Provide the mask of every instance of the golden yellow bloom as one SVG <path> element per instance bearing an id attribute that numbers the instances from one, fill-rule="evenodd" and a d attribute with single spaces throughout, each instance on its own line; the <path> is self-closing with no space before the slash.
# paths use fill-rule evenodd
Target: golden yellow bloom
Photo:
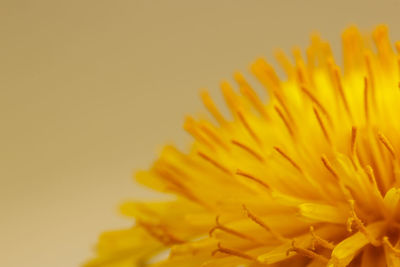
<path id="1" fill-rule="evenodd" d="M 155 266 L 160 267 L 199 266 L 206 267 L 251 266 L 338 266 L 400 266 L 400 109 L 399 70 L 400 56 L 391 47 L 386 26 L 378 26 L 370 39 L 363 38 L 354 26 L 343 32 L 343 71 L 334 62 L 329 45 L 314 35 L 304 58 L 298 50 L 293 51 L 293 63 L 281 52 L 277 53 L 277 59 L 288 77 L 281 81 L 271 66 L 260 58 L 250 67 L 253 73 L 268 91 L 270 98 L 267 104 L 262 101 L 240 73 L 234 75 L 240 94 L 227 82 L 222 83 L 222 92 L 233 118 L 227 119 L 219 112 L 206 92 L 202 94 L 203 102 L 216 121 L 187 119 L 184 126 L 195 140 L 189 153 L 181 152 L 172 146 L 166 147 L 151 169 L 137 174 L 138 181 L 159 191 L 172 193 L 177 199 L 157 203 L 141 202 L 127 203 L 121 207 L 123 213 L 136 219 L 136 227 L 103 234 L 98 245 L 98 256 L 86 266 Z M 160 257 L 164 250 L 170 255 L 164 260 Z"/>

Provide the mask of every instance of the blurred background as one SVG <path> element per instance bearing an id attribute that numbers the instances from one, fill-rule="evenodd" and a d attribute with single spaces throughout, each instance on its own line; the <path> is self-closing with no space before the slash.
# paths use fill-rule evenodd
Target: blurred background
<path id="1" fill-rule="evenodd" d="M 234 70 L 247 71 L 249 64 L 260 55 L 272 60 L 273 51 L 279 47 L 289 52 L 295 44 L 303 48 L 307 45 L 310 32 L 317 31 L 330 42 L 340 61 L 340 33 L 348 24 L 358 24 L 363 31 L 369 32 L 377 22 L 390 25 L 392 40 L 400 39 L 399 12 L 400 0 L 373 1 L 269 0 L 191 1 L 185 0 L 151 1 L 147 0 L 43 1 L 0 0 L 0 266 L 15 267 L 20 266 L 57 267 L 78 266 L 91 255 L 99 233 L 105 230 L 129 226 L 133 222 L 118 215 L 117 207 L 124 200 L 135 198 L 149 198 L 152 194 L 134 184 L 131 177 L 134 170 L 147 168 L 165 143 L 173 143 L 184 149 L 191 141 L 182 129 L 184 115 L 205 113 L 198 96 L 199 88 L 208 88 L 218 103 L 223 103 L 217 87 L 222 79 L 229 79 Z"/>

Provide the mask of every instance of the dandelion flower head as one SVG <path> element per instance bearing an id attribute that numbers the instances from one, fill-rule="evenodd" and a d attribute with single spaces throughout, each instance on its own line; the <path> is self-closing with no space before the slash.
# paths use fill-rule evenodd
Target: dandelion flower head
<path id="1" fill-rule="evenodd" d="M 241 73 L 234 73 L 235 84 L 222 82 L 221 90 L 232 117 L 223 116 L 206 91 L 200 95 L 210 115 L 209 119 L 187 118 L 183 126 L 194 138 L 190 151 L 181 152 L 173 146 L 166 146 L 150 169 L 136 174 L 137 181 L 153 189 L 173 195 L 173 200 L 151 202 L 139 201 L 126 203 L 121 207 L 122 213 L 135 219 L 135 225 L 128 229 L 107 232 L 100 237 L 96 258 L 88 262 L 87 266 L 131 267 L 136 266 L 169 267 L 199 266 L 203 267 L 246 266 L 253 267 L 264 266 L 289 267 L 400 266 L 400 70 L 400 42 L 391 47 L 386 26 L 377 26 L 370 37 L 365 39 L 355 26 L 346 29 L 342 35 L 343 51 L 343 64 L 335 63 L 329 44 L 316 36 L 312 36 L 310 44 L 303 56 L 299 49 L 293 49 L 293 61 L 282 52 L 276 53 L 276 59 L 285 74 L 284 78 L 279 77 L 269 63 L 262 59 L 256 60 L 251 66 L 251 71 L 269 94 L 268 101 L 263 101 Z"/>

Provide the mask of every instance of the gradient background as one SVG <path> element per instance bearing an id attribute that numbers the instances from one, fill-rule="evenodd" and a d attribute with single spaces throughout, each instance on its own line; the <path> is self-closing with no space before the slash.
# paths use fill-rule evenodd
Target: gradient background
<path id="1" fill-rule="evenodd" d="M 390 25 L 392 40 L 400 39 L 399 13 L 400 0 L 382 1 L 261 0 L 153 1 L 101 1 L 41 1 L 0 0 L 0 250 L 0 266 L 12 267 L 17 266 L 59 267 L 76 266 L 90 256 L 98 235 L 103 230 L 131 225 L 130 221 L 119 216 L 116 207 L 123 199 L 149 197 L 149 193 L 135 186 L 131 178 L 134 169 L 147 168 L 163 144 L 169 142 L 184 148 L 191 140 L 181 129 L 184 115 L 205 112 L 198 97 L 198 88 L 208 87 L 219 103 L 218 83 L 236 70 L 246 71 L 250 62 L 261 55 L 271 60 L 275 48 L 280 47 L 288 51 L 293 45 L 306 46 L 310 32 L 317 30 L 331 42 L 335 52 L 340 53 L 340 33 L 345 26 L 355 23 L 368 32 L 377 22 Z"/>

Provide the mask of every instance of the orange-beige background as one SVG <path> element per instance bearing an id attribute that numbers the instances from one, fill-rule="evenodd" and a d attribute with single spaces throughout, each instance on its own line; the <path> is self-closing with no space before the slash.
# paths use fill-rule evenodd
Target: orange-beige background
<path id="1" fill-rule="evenodd" d="M 234 70 L 247 71 L 249 63 L 260 55 L 272 60 L 274 48 L 281 47 L 288 52 L 293 45 L 306 46 L 310 32 L 317 30 L 331 42 L 335 52 L 340 53 L 340 33 L 345 26 L 356 22 L 365 32 L 382 21 L 390 26 L 392 39 L 400 39 L 399 0 L 374 1 L 268 0 L 238 1 L 209 0 L 205 1 L 175 0 L 91 0 L 47 0 L 0 0 L 0 266 L 11 267 L 18 266 L 60 267 L 77 266 L 90 256 L 99 233 L 107 229 L 129 226 L 133 222 L 118 215 L 117 206 L 125 199 L 150 197 L 149 193 L 135 186 L 131 178 L 134 170 L 148 167 L 164 143 L 174 143 L 185 149 L 191 140 L 181 129 L 184 114 L 204 114 L 198 95 L 199 88 L 207 87 L 220 104 L 218 85 L 221 79 L 229 79 Z"/>

